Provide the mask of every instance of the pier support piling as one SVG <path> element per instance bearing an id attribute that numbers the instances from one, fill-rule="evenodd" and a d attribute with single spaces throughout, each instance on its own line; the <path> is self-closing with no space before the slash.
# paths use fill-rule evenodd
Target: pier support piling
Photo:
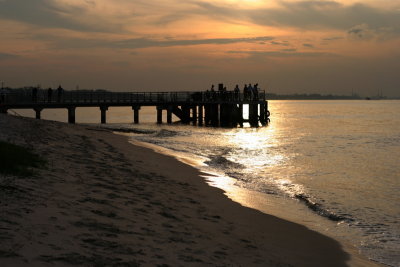
<path id="1" fill-rule="evenodd" d="M 181 107 L 182 111 L 182 123 L 188 124 L 189 122 L 190 124 L 190 106 L 186 105 L 184 105 Z"/>
<path id="2" fill-rule="evenodd" d="M 269 117 L 270 117 L 270 113 L 268 109 L 268 102 L 265 102 L 264 109 L 265 109 L 264 113 L 265 111 L 265 120 L 266 124 L 268 124 L 270 120 Z"/>
<path id="3" fill-rule="evenodd" d="M 249 104 L 249 122 L 251 127 L 258 127 L 258 104 Z"/>
<path id="4" fill-rule="evenodd" d="M 197 106 L 193 106 L 195 107 L 192 107 L 192 119 L 193 125 L 196 125 L 197 123 Z"/>
<path id="5" fill-rule="evenodd" d="M 210 104 L 206 104 L 205 106 L 204 104 L 204 111 L 205 115 L 204 117 L 205 121 L 205 125 L 207 126 L 211 124 L 211 106 Z"/>
<path id="6" fill-rule="evenodd" d="M 172 123 L 172 114 L 173 108 L 172 106 L 168 106 L 167 111 L 167 123 L 170 124 Z"/>
<path id="7" fill-rule="evenodd" d="M 106 106 L 100 106 L 101 114 L 101 123 L 104 124 L 106 123 L 106 112 L 108 109 L 108 107 Z"/>
<path id="8" fill-rule="evenodd" d="M 211 107 L 210 111 L 211 113 L 211 125 L 215 127 L 218 127 L 219 125 L 219 105 L 217 104 L 212 104 Z"/>
<path id="9" fill-rule="evenodd" d="M 35 118 L 37 119 L 41 119 L 41 114 L 42 108 L 34 108 L 35 114 Z"/>
<path id="10" fill-rule="evenodd" d="M 132 110 L 134 111 L 134 123 L 137 124 L 139 123 L 139 111 L 141 107 L 139 106 L 132 106 Z"/>
<path id="11" fill-rule="evenodd" d="M 220 107 L 220 125 L 223 127 L 228 127 L 229 125 L 229 116 L 230 114 L 229 109 L 229 105 L 225 104 L 221 104 Z"/>
<path id="12" fill-rule="evenodd" d="M 243 104 L 239 104 L 238 111 L 239 115 L 238 113 L 239 119 L 238 117 L 238 122 L 241 128 L 242 126 L 243 128 Z"/>
<path id="13" fill-rule="evenodd" d="M 198 122 L 201 127 L 203 124 L 203 105 L 199 105 L 198 108 Z"/>
<path id="14" fill-rule="evenodd" d="M 158 106 L 157 107 L 157 124 L 162 124 L 162 109 L 163 111 L 162 107 Z"/>
<path id="15" fill-rule="evenodd" d="M 74 106 L 70 107 L 68 107 L 68 123 L 74 124 L 75 122 L 75 111 L 76 107 Z"/>
<path id="16" fill-rule="evenodd" d="M 265 107 L 265 103 L 261 103 L 260 106 L 260 113 L 259 118 L 260 122 L 264 127 L 266 124 L 266 116 Z"/>

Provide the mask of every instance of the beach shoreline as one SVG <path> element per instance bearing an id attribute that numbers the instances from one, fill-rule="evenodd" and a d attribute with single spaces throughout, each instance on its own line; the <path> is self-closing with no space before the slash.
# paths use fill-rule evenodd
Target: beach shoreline
<path id="1" fill-rule="evenodd" d="M 38 170 L 36 177 L 22 178 L 1 176 L 1 207 L 0 234 L 2 241 L 0 247 L 0 262 L 2 266 L 99 265 L 154 266 L 158 265 L 183 266 L 201 266 L 205 265 L 224 266 L 379 266 L 356 253 L 355 249 L 300 225 L 283 220 L 240 205 L 227 198 L 222 190 L 209 186 L 198 170 L 172 157 L 155 152 L 149 148 L 130 144 L 125 136 L 115 134 L 110 131 L 92 126 L 74 125 L 51 121 L 43 121 L 0 114 L 0 139 L 30 148 L 48 160 L 47 169 Z"/>

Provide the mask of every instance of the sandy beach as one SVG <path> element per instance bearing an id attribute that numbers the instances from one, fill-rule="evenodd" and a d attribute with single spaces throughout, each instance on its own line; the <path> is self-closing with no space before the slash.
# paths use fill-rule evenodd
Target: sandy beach
<path id="1" fill-rule="evenodd" d="M 277 218 L 243 206 L 228 199 L 221 190 L 208 185 L 198 170 L 171 157 L 157 153 L 148 148 L 133 145 L 128 142 L 128 138 L 100 128 L 24 118 L 0 114 L 0 140 L 27 147 L 48 161 L 46 168 L 37 170 L 35 176 L 22 178 L 0 174 L 0 266 L 237 266 L 379 266 L 359 255 L 355 249 L 300 225 Z"/>

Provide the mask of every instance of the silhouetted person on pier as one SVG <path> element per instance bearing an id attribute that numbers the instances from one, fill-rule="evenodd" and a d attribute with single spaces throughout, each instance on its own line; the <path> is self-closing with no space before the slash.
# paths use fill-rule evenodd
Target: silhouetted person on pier
<path id="1" fill-rule="evenodd" d="M 246 100 L 247 100 L 249 96 L 249 91 L 246 83 L 244 86 L 243 92 L 245 101 Z"/>
<path id="2" fill-rule="evenodd" d="M 52 88 L 48 88 L 48 102 L 51 102 L 52 94 Z"/>
<path id="3" fill-rule="evenodd" d="M 59 87 L 57 89 L 57 102 L 61 102 L 61 100 L 63 93 L 63 89 L 60 84 Z"/>
<path id="4" fill-rule="evenodd" d="M 238 84 L 237 84 L 234 89 L 235 99 L 238 100 L 239 100 L 240 90 Z"/>
<path id="5" fill-rule="evenodd" d="M 219 88 L 220 99 L 222 100 L 226 100 L 227 96 L 227 88 L 224 86 Z"/>
<path id="6" fill-rule="evenodd" d="M 213 99 L 214 101 L 216 97 L 216 93 L 214 89 L 214 85 L 213 84 L 210 90 L 211 94 L 212 101 Z"/>
<path id="7" fill-rule="evenodd" d="M 253 100 L 254 93 L 254 89 L 252 85 L 250 83 L 248 86 L 248 95 L 250 100 Z"/>
<path id="8" fill-rule="evenodd" d="M 33 87 L 32 90 L 32 100 L 33 102 L 37 102 L 37 98 L 38 88 L 37 87 Z"/>
<path id="9" fill-rule="evenodd" d="M 258 84 L 257 82 L 254 86 L 253 91 L 253 96 L 254 100 L 258 100 Z"/>

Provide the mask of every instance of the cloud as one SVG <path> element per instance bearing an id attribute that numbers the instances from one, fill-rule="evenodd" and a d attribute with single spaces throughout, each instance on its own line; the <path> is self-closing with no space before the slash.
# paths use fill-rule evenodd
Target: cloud
<path id="1" fill-rule="evenodd" d="M 336 54 L 324 52 L 298 52 L 294 49 L 286 49 L 288 50 L 276 51 L 229 51 L 226 53 L 233 54 L 246 54 L 252 56 L 256 56 L 277 57 L 282 57 L 286 58 L 301 57 L 307 58 L 308 57 L 319 57 L 324 56 L 333 57 L 337 57 L 338 55 Z"/>
<path id="2" fill-rule="evenodd" d="M 300 2 L 282 2 L 281 8 L 268 9 L 264 9 L 257 11 L 252 11 L 252 17 L 255 23 L 265 25 L 274 26 L 281 25 L 299 28 L 312 29 L 325 28 L 329 28 L 346 30 L 355 25 L 366 24 L 371 25 L 372 28 L 386 28 L 391 27 L 395 30 L 400 30 L 400 17 L 398 11 L 378 9 L 362 4 L 345 5 L 332 1 L 302 1 Z"/>
<path id="3" fill-rule="evenodd" d="M 219 45 L 241 43 L 255 43 L 265 41 L 269 41 L 274 39 L 274 37 L 266 36 L 260 36 L 262 37 L 242 38 L 221 38 L 199 39 L 171 39 L 171 38 L 160 40 L 145 38 L 137 38 L 122 40 L 110 41 L 94 39 L 71 39 L 57 40 L 53 45 L 57 47 L 70 48 L 94 48 L 98 47 L 105 48 L 138 49 L 142 48 L 159 47 L 191 46 L 198 45 Z"/>
<path id="4" fill-rule="evenodd" d="M 273 45 L 284 46 L 289 46 L 290 44 L 289 43 L 284 41 L 285 42 L 273 41 L 269 43 Z"/>
<path id="5" fill-rule="evenodd" d="M 290 27 L 312 30 L 327 29 L 338 29 L 346 32 L 354 26 L 366 24 L 373 30 L 391 33 L 400 34 L 400 16 L 397 8 L 387 9 L 374 7 L 359 3 L 347 5 L 334 1 L 311 0 L 307 1 L 278 1 L 276 7 L 259 7 L 255 8 L 250 6 L 244 7 L 219 1 L 201 0 L 191 0 L 180 2 L 173 0 L 153 1 L 137 0 L 133 1 L 123 0 L 115 0 L 111 1 L 103 0 L 85 0 L 81 1 L 61 0 L 0 0 L 0 18 L 19 21 L 48 28 L 59 28 L 85 32 L 125 33 L 129 29 L 151 28 L 155 31 L 160 31 L 162 27 L 171 23 L 193 21 L 200 22 L 205 19 L 233 24 L 245 24 L 252 23 L 263 26 Z"/>
<path id="6" fill-rule="evenodd" d="M 344 39 L 344 37 L 338 36 L 332 36 L 334 37 L 329 37 L 321 39 L 324 41 L 333 41 L 340 40 Z"/>
<path id="7" fill-rule="evenodd" d="M 19 56 L 14 54 L 2 53 L 0 51 L 0 60 L 5 60 L 15 58 Z"/>
<path id="8" fill-rule="evenodd" d="M 277 7 L 270 8 L 244 9 L 240 9 L 231 5 L 219 5 L 208 3 L 198 2 L 194 2 L 203 15 L 215 19 L 236 21 L 237 24 L 241 21 L 249 21 L 256 24 L 264 26 L 289 27 L 314 30 L 315 29 L 337 29 L 346 31 L 350 28 L 356 25 L 367 24 L 374 29 L 384 28 L 400 34 L 400 18 L 399 11 L 395 9 L 386 9 L 369 6 L 365 4 L 357 3 L 349 5 L 345 5 L 335 1 L 311 1 L 279 1 Z"/>
<path id="9" fill-rule="evenodd" d="M 308 43 L 304 43 L 303 46 L 304 47 L 310 48 L 314 48 L 314 45 Z"/>
<path id="10" fill-rule="evenodd" d="M 0 18 L 13 20 L 22 22 L 47 28 L 60 28 L 86 32 L 108 32 L 122 28 L 111 21 L 103 21 L 106 19 L 101 16 L 97 16 L 96 22 L 92 22 L 91 17 L 88 13 L 89 10 L 94 7 L 95 2 L 86 0 L 81 2 L 79 5 L 73 5 L 66 2 L 47 0 L 2 0 L 0 3 Z"/>
<path id="11" fill-rule="evenodd" d="M 370 39 L 373 37 L 373 33 L 372 32 L 366 24 L 361 24 L 363 25 L 358 25 L 353 27 L 350 29 L 349 29 L 347 33 L 352 37 L 356 39 Z"/>
<path id="12" fill-rule="evenodd" d="M 357 25 L 351 28 L 347 31 L 347 33 L 350 38 L 350 39 L 357 40 L 372 40 L 370 39 L 383 40 L 388 38 L 386 37 L 393 35 L 389 28 L 388 30 L 387 28 L 375 29 L 370 28 L 370 26 L 366 24 L 360 24 L 362 25 Z"/>
<path id="13" fill-rule="evenodd" d="M 116 42 L 112 43 L 121 48 L 136 48 L 157 47 L 161 47 L 184 46 L 201 45 L 214 44 L 218 44 L 222 45 L 222 44 L 245 43 L 252 43 L 272 40 L 274 37 L 264 36 L 263 37 L 245 38 L 222 38 L 200 39 L 176 40 L 156 40 L 144 38 L 132 39 Z"/>

